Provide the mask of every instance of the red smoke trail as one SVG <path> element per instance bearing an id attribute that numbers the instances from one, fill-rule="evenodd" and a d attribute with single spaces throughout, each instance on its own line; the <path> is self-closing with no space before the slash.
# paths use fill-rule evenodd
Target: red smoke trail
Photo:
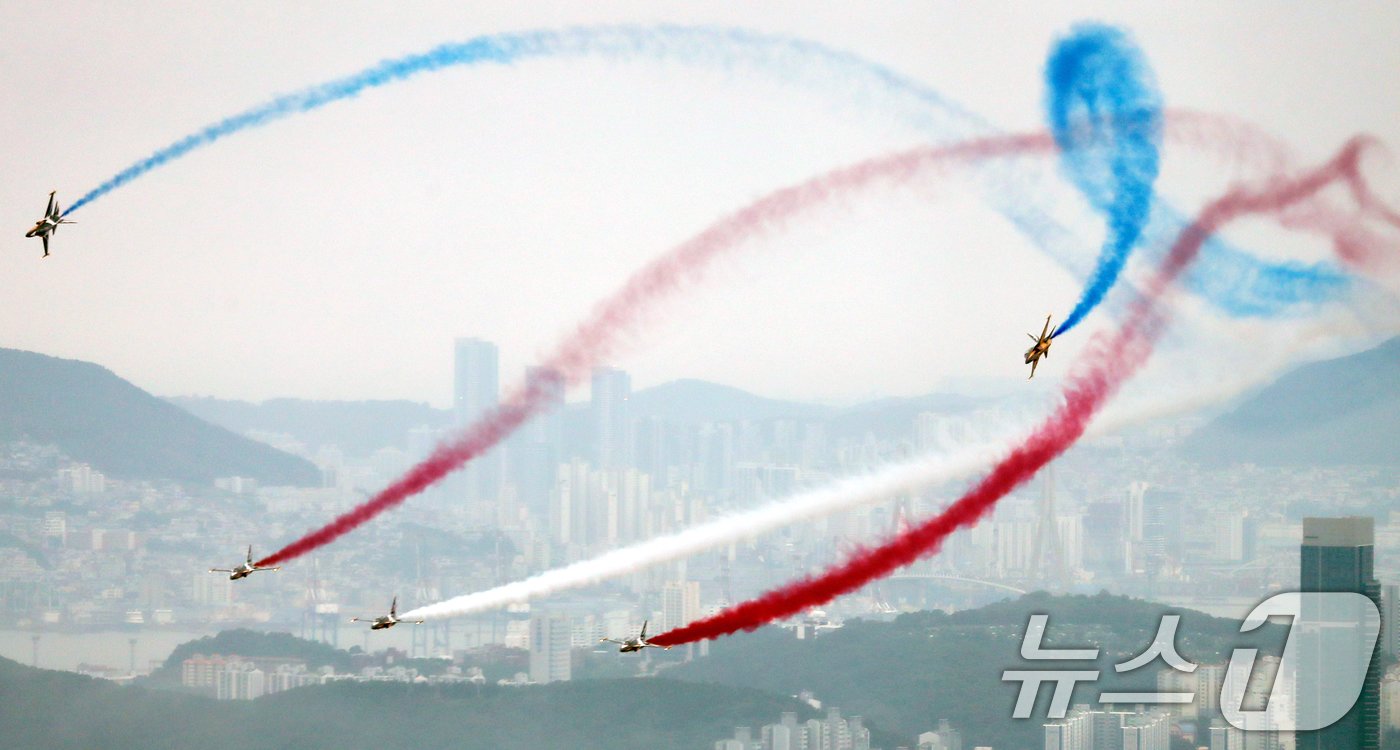
<path id="1" fill-rule="evenodd" d="M 535 381 L 520 389 L 455 438 L 438 446 L 432 454 L 382 491 L 321 528 L 312 531 L 256 563 L 267 567 L 298 557 L 327 544 L 413 496 L 500 442 L 529 418 L 554 404 L 565 386 L 579 382 L 592 367 L 606 360 L 628 331 L 638 323 L 646 307 L 699 277 L 714 260 L 752 240 L 774 231 L 802 213 L 838 199 L 852 191 L 878 182 L 895 183 L 921 176 L 936 167 L 970 164 L 998 156 L 1051 152 L 1055 144 L 1047 132 L 982 138 L 940 147 L 926 147 L 868 160 L 775 192 L 724 219 L 644 267 L 618 292 L 600 304 L 542 366 L 555 377 Z"/>
<path id="2" fill-rule="evenodd" d="M 1331 161 L 1312 171 L 1293 178 L 1275 177 L 1261 189 L 1233 189 L 1207 206 L 1193 223 L 1181 232 L 1162 265 L 1130 308 L 1124 324 L 1113 337 L 1095 337 L 1085 356 L 1089 368 L 1074 376 L 1066 387 L 1063 403 L 1026 442 L 1012 450 L 990 473 L 942 513 L 879 546 L 866 549 L 819 576 L 806 578 L 691 624 L 654 636 L 652 644 L 672 646 L 749 630 L 798 613 L 855 590 L 937 550 L 942 541 L 955 530 L 973 524 L 1002 497 L 1034 476 L 1040 469 L 1071 446 L 1083 434 L 1094 414 L 1148 358 L 1168 318 L 1158 304 L 1169 286 L 1195 258 L 1207 238 L 1226 223 L 1247 215 L 1277 213 L 1300 203 L 1337 181 L 1342 181 L 1361 199 L 1361 209 L 1389 220 L 1395 215 L 1373 205 L 1358 170 L 1358 160 L 1366 141 L 1354 138 Z M 1339 253 L 1344 238 L 1336 237 Z"/>

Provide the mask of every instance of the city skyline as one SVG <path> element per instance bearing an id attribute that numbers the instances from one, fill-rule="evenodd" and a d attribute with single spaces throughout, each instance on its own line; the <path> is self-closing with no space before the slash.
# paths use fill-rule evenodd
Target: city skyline
<path id="1" fill-rule="evenodd" d="M 1400 349 L 1400 99 L 1400 5 L 1134 4 L 1081 0 L 1055 6 L 778 0 L 760 5 L 605 0 L 585 5 L 423 1 L 406 8 L 258 0 L 232 7 L 56 1 L 43 7 L 0 6 L 7 174 L 0 189 L 0 425 L 0 696 L 0 735 L 33 748 L 372 746 L 768 750 L 1389 750 L 1400 743 L 1400 470 L 1395 458 Z"/>

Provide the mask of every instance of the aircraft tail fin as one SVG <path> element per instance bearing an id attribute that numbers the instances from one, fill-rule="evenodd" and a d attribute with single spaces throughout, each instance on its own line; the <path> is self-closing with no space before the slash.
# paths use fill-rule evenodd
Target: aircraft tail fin
<path id="1" fill-rule="evenodd" d="M 396 608 L 396 604 L 397 598 L 395 594 L 391 602 L 391 606 L 390 613 L 391 617 L 397 617 Z"/>

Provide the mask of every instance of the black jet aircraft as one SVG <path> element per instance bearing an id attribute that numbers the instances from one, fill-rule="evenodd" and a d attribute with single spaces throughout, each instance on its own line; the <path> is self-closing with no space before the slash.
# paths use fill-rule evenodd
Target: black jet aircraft
<path id="1" fill-rule="evenodd" d="M 1024 362 L 1031 365 L 1031 373 L 1028 379 L 1033 378 L 1038 361 L 1043 357 L 1048 358 L 1048 354 L 1054 335 L 1049 332 L 1048 328 L 1051 317 L 1048 315 L 1042 332 L 1038 338 L 1032 334 L 1027 334 L 1035 343 L 1025 354 Z"/>
<path id="2" fill-rule="evenodd" d="M 390 611 L 388 615 L 376 617 L 371 621 L 367 618 L 351 618 L 351 622 L 367 621 L 371 622 L 371 630 L 375 630 L 388 629 L 401 622 L 408 622 L 412 624 L 423 624 L 425 620 L 407 621 L 398 618 L 396 610 L 396 596 L 392 598 Z"/>
<path id="3" fill-rule="evenodd" d="M 261 567 L 254 565 L 252 555 L 252 546 L 250 545 L 247 551 L 247 555 L 245 563 L 232 569 L 225 569 L 211 568 L 208 572 L 225 572 L 230 573 L 230 580 L 237 580 L 246 577 L 255 572 L 262 571 L 275 571 L 280 569 L 280 566 L 268 567 Z"/>
<path id="4" fill-rule="evenodd" d="M 644 621 L 638 637 L 619 640 L 606 638 L 600 639 L 600 642 L 608 642 L 620 644 L 619 653 L 626 653 L 640 651 L 648 647 L 670 650 L 671 646 L 662 646 L 651 643 L 647 640 L 646 629 L 647 631 L 647 621 Z"/>
<path id="5" fill-rule="evenodd" d="M 49 253 L 48 245 L 50 235 L 55 233 L 58 225 L 76 223 L 63 218 L 61 209 L 55 200 L 55 190 L 49 196 L 48 205 L 43 216 L 25 236 L 30 237 L 38 236 L 42 239 L 44 251 L 42 256 L 47 257 Z"/>

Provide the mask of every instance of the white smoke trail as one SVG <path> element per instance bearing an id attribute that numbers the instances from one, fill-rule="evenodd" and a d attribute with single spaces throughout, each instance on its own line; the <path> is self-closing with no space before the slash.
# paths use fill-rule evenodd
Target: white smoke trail
<path id="1" fill-rule="evenodd" d="M 508 584 L 420 607 L 402 615 L 406 619 L 441 619 L 488 611 L 621 577 L 658 564 L 674 561 L 799 522 L 878 502 L 970 475 L 993 464 L 1037 422 L 1025 415 L 994 430 L 998 436 L 947 454 L 926 456 L 839 481 L 822 488 L 805 491 L 753 510 L 727 516 Z M 1181 395 L 1165 398 L 1151 389 L 1129 396 L 1104 412 L 1090 427 L 1087 435 L 1102 435 L 1141 423 L 1227 401 L 1274 378 L 1288 365 L 1298 361 L 1300 353 L 1317 351 L 1322 344 L 1335 354 L 1339 342 L 1373 340 L 1379 332 L 1354 311 L 1341 308 L 1319 317 L 1287 326 L 1288 336 L 1262 335 L 1266 326 L 1277 331 L 1279 321 L 1246 323 L 1259 337 L 1240 339 L 1237 324 L 1220 324 L 1204 316 L 1194 321 L 1193 334 L 1211 329 L 1202 339 L 1220 341 L 1207 347 L 1223 346 L 1233 354 L 1215 362 L 1225 361 L 1225 370 L 1153 377 L 1160 388 Z M 1176 359 L 1188 369 L 1201 361 L 1199 349 Z M 1162 386 L 1176 378 L 1176 387 Z"/>

